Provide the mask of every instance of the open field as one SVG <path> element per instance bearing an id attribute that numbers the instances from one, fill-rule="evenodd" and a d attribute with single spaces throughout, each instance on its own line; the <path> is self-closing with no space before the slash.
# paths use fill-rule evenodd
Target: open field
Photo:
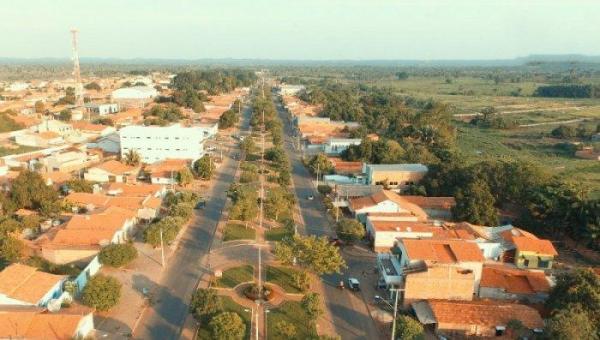
<path id="1" fill-rule="evenodd" d="M 495 158 L 504 157 L 532 162 L 540 166 L 550 173 L 555 174 L 562 178 L 581 184 L 590 190 L 592 197 L 600 197 L 600 162 L 596 161 L 575 158 L 572 151 L 568 146 L 564 146 L 565 140 L 552 138 L 545 136 L 556 126 L 544 126 L 528 128 L 520 128 L 508 130 L 486 129 L 477 128 L 468 124 L 458 123 L 458 148 L 466 156 L 468 160 L 473 162 L 490 157 Z"/>
<path id="2" fill-rule="evenodd" d="M 549 173 L 557 175 L 561 178 L 581 184 L 591 192 L 591 197 L 600 198 L 600 162 L 575 158 L 573 147 L 566 144 L 579 141 L 549 138 L 550 132 L 561 124 L 569 124 L 575 128 L 580 125 L 584 125 L 592 132 L 600 121 L 600 99 L 545 98 L 531 97 L 537 86 L 544 83 L 528 82 L 509 82 L 505 81 L 497 83 L 493 80 L 474 77 L 410 77 L 406 80 L 384 80 L 378 81 L 372 85 L 391 87 L 397 93 L 421 99 L 432 99 L 443 102 L 451 106 L 457 128 L 457 146 L 471 163 L 488 158 L 499 158 L 504 157 L 532 162 L 546 169 Z M 516 123 L 518 127 L 504 130 L 489 128 L 480 128 L 467 123 L 484 108 L 490 106 L 495 108 L 497 113 L 508 121 Z"/>

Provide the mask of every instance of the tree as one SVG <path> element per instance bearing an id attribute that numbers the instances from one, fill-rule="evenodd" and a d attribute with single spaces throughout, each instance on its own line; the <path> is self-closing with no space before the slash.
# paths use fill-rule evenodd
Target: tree
<path id="1" fill-rule="evenodd" d="M 497 226 L 498 222 L 497 210 L 494 205 L 495 203 L 495 199 L 491 193 L 488 185 L 480 179 L 477 179 L 467 185 L 465 189 L 458 189 L 456 196 L 456 204 L 452 211 L 455 218 L 460 221 L 465 221 L 476 224 L 491 226 Z"/>
<path id="2" fill-rule="evenodd" d="M 123 244 L 111 244 L 102 248 L 99 254 L 99 259 L 102 264 L 108 265 L 112 267 L 120 267 L 129 263 L 134 260 L 137 256 L 137 249 L 130 243 Z"/>
<path id="3" fill-rule="evenodd" d="M 560 125 L 560 126 L 556 128 L 551 131 L 551 136 L 556 138 L 567 139 L 574 138 L 576 135 L 576 129 L 570 126 L 564 125 Z"/>
<path id="4" fill-rule="evenodd" d="M 308 291 L 306 290 L 310 289 L 311 280 L 309 275 L 306 271 L 302 270 L 301 271 L 297 271 L 293 273 L 292 278 L 295 286 L 303 292 Z"/>
<path id="5" fill-rule="evenodd" d="M 51 187 L 47 186 L 44 180 L 39 173 L 26 170 L 21 172 L 13 182 L 10 193 L 10 197 L 16 209 L 23 208 L 38 210 L 45 216 L 52 216 L 56 214 L 60 211 L 60 203 L 58 193 Z"/>
<path id="6" fill-rule="evenodd" d="M 397 79 L 400 80 L 404 80 L 408 79 L 409 75 L 407 72 L 403 71 L 399 72 L 397 72 L 396 75 Z"/>
<path id="7" fill-rule="evenodd" d="M 268 191 L 265 203 L 265 208 L 267 216 L 274 219 L 275 221 L 279 221 L 279 217 L 286 212 L 290 210 L 293 203 L 293 197 L 284 189 L 280 187 L 274 187 Z"/>
<path id="8" fill-rule="evenodd" d="M 43 113 L 45 110 L 45 106 L 43 102 L 41 101 L 36 101 L 34 105 L 35 112 L 38 113 Z"/>
<path id="9" fill-rule="evenodd" d="M 211 319 L 209 323 L 209 327 L 211 331 L 212 338 L 218 340 L 233 340 L 242 339 L 245 337 L 246 329 L 246 325 L 238 314 L 233 312 L 222 312 Z"/>
<path id="10" fill-rule="evenodd" d="M 121 283 L 112 277 L 99 274 L 97 274 L 89 280 L 82 293 L 82 302 L 86 305 L 94 308 L 100 311 L 106 311 L 113 307 L 118 303 L 121 296 Z"/>
<path id="11" fill-rule="evenodd" d="M 420 322 L 407 315 L 400 315 L 396 320 L 396 339 L 409 340 L 415 340 L 424 339 L 424 328 Z"/>
<path id="12" fill-rule="evenodd" d="M 339 252 L 339 249 L 329 242 L 326 236 L 318 238 L 314 235 L 306 236 L 295 235 L 293 238 L 287 239 L 276 243 L 273 253 L 277 259 L 285 264 L 290 265 L 295 263 L 319 275 L 327 273 L 339 272 L 341 268 L 346 266 L 344 261 Z"/>
<path id="13" fill-rule="evenodd" d="M 92 82 L 87 84 L 83 87 L 86 89 L 89 90 L 101 91 L 102 89 L 100 85 L 96 82 Z"/>
<path id="14" fill-rule="evenodd" d="M 247 155 L 251 153 L 255 150 L 256 146 L 252 137 L 248 136 L 240 143 L 240 147 L 242 151 L 245 155 Z"/>
<path id="15" fill-rule="evenodd" d="M 215 166 L 212 161 L 210 155 L 206 154 L 201 158 L 194 162 L 193 167 L 195 174 L 200 178 L 204 180 L 208 180 L 212 178 L 215 168 Z"/>
<path id="16" fill-rule="evenodd" d="M 177 172 L 177 180 L 180 185 L 185 186 L 186 186 L 192 182 L 194 177 L 193 174 L 187 166 Z"/>
<path id="17" fill-rule="evenodd" d="M 318 172 L 320 176 L 321 176 L 330 172 L 333 170 L 333 164 L 329 160 L 325 154 L 321 153 L 314 156 L 310 159 L 308 163 L 308 167 L 314 175 Z"/>
<path id="18" fill-rule="evenodd" d="M 65 110 L 60 111 L 58 119 L 62 121 L 69 121 L 72 119 L 72 115 L 71 110 L 67 109 L 63 109 Z"/>
<path id="19" fill-rule="evenodd" d="M 317 293 L 309 293 L 304 296 L 301 301 L 301 305 L 303 309 L 307 315 L 310 322 L 313 323 L 324 313 L 321 296 Z"/>
<path id="20" fill-rule="evenodd" d="M 551 339 L 562 340 L 580 339 L 581 340 L 592 340 L 597 339 L 597 331 L 593 321 L 590 318 L 586 312 L 577 307 L 569 307 L 569 308 L 557 311 L 549 320 L 547 327 L 547 331 Z"/>
<path id="21" fill-rule="evenodd" d="M 136 166 L 140 163 L 141 159 L 141 158 L 138 152 L 132 149 L 130 149 L 126 155 L 125 158 L 125 163 L 130 166 Z"/>
<path id="22" fill-rule="evenodd" d="M 354 219 L 349 219 L 345 218 L 341 220 L 336 224 L 336 232 L 339 238 L 345 241 L 350 242 L 354 242 L 360 240 L 365 237 L 366 232 L 365 231 L 365 227 L 358 221 Z"/>
<path id="23" fill-rule="evenodd" d="M 234 219 L 238 219 L 247 222 L 252 220 L 257 217 L 258 211 L 258 203 L 257 205 L 258 196 L 257 192 L 255 188 L 251 186 L 241 186 L 236 188 L 232 194 L 233 205 L 230 211 L 230 217 Z"/>
<path id="24" fill-rule="evenodd" d="M 236 124 L 237 124 L 239 120 L 239 116 L 237 112 L 233 109 L 231 109 L 224 112 L 219 119 L 219 128 L 222 129 L 226 129 L 232 127 Z"/>
<path id="25" fill-rule="evenodd" d="M 275 332 L 280 338 L 285 339 L 292 339 L 296 336 L 297 332 L 296 327 L 292 324 L 288 322 L 284 321 L 279 321 L 275 326 Z"/>
<path id="26" fill-rule="evenodd" d="M 22 241 L 18 239 L 11 236 L 3 236 L 0 240 L 0 258 L 8 262 L 15 262 L 19 260 L 23 255 L 25 247 Z"/>
<path id="27" fill-rule="evenodd" d="M 190 303 L 190 312 L 192 312 L 195 318 L 199 321 L 206 318 L 209 318 L 223 310 L 222 306 L 221 301 L 218 296 L 216 290 L 212 289 L 206 289 L 200 288 L 193 293 Z"/>
<path id="28" fill-rule="evenodd" d="M 600 329 L 600 315 L 597 314 L 600 309 L 600 277 L 589 269 L 578 269 L 571 272 L 565 272 L 558 275 L 556 279 L 556 284 L 552 289 L 546 304 L 552 311 L 556 312 L 576 307 L 587 313 L 597 329 Z"/>
<path id="29" fill-rule="evenodd" d="M 65 96 L 60 98 L 54 105 L 73 105 L 76 103 L 76 99 L 75 90 L 73 87 L 67 87 Z"/>
<path id="30" fill-rule="evenodd" d="M 92 193 L 93 191 L 93 183 L 85 180 L 77 178 L 78 179 L 72 179 L 67 181 L 64 185 L 68 190 L 69 191 L 79 192 Z"/>

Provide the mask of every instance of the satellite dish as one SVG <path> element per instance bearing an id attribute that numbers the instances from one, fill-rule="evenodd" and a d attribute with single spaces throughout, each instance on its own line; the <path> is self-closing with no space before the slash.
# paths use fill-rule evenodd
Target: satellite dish
<path id="1" fill-rule="evenodd" d="M 48 302 L 47 307 L 48 311 L 53 312 L 57 312 L 60 310 L 62 303 L 59 299 L 52 299 Z"/>

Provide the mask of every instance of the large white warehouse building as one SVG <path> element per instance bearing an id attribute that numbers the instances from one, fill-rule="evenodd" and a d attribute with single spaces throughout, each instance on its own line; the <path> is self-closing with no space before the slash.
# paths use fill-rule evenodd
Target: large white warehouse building
<path id="1" fill-rule="evenodd" d="M 166 159 L 187 159 L 194 161 L 202 157 L 204 153 L 204 143 L 205 137 L 204 129 L 197 127 L 183 127 L 179 124 L 175 124 L 170 126 L 126 126 L 120 130 L 120 137 L 121 155 L 124 157 L 131 150 L 138 152 L 143 162 L 148 163 L 152 163 Z"/>

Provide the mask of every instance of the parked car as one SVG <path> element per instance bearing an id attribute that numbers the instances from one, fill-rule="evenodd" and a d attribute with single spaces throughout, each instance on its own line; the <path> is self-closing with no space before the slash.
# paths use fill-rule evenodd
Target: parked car
<path id="1" fill-rule="evenodd" d="M 314 200 L 314 196 L 313 195 L 309 195 L 307 198 L 307 200 L 312 200 L 310 201 Z"/>
<path id="2" fill-rule="evenodd" d="M 348 278 L 348 288 L 354 291 L 360 291 L 360 281 L 359 283 L 358 279 L 354 278 L 350 277 L 352 278 Z"/>
<path id="3" fill-rule="evenodd" d="M 195 209 L 202 209 L 206 206 L 206 202 L 204 201 L 199 201 L 194 208 Z"/>

